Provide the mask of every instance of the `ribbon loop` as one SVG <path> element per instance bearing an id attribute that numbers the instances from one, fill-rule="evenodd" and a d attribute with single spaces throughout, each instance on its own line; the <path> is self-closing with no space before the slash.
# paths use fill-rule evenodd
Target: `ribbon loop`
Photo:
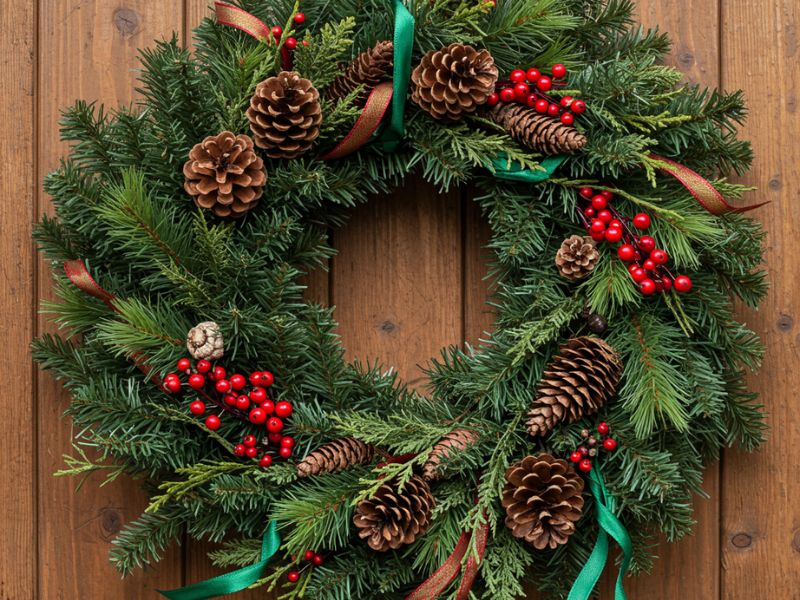
<path id="1" fill-rule="evenodd" d="M 230 26 L 241 30 L 253 37 L 259 40 L 264 40 L 269 42 L 271 33 L 269 27 L 259 19 L 250 13 L 236 6 L 218 0 L 215 4 L 215 15 L 218 23 Z"/>

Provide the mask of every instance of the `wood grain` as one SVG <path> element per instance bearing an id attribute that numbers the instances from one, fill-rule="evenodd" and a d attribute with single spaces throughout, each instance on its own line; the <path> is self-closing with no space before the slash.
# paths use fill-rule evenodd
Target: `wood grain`
<path id="1" fill-rule="evenodd" d="M 0 598 L 33 598 L 37 596 L 36 507 L 36 443 L 32 442 L 36 427 L 36 401 L 35 372 L 31 362 L 29 343 L 33 333 L 33 304 L 36 293 L 33 271 L 35 263 L 30 227 L 35 218 L 36 142 L 35 118 L 33 113 L 35 94 L 36 11 L 33 5 L 26 3 L 3 3 L 0 7 L 0 78 L 4 83 L 4 101 L 0 110 L 9 134 L 0 136 L 0 161 L 9 167 L 0 181 L 0 196 L 6 200 L 0 204 L 0 221 L 2 228 L 0 241 L 0 318 L 4 331 L 4 351 L 0 356 L 0 367 L 7 380 L 8 391 L 0 402 L 7 423 L 0 444 L 0 452 L 5 458 L 4 477 L 8 483 L 0 488 L 0 516 L 6 529 L 0 539 Z"/>
<path id="2" fill-rule="evenodd" d="M 52 477 L 52 473 L 63 466 L 62 455 L 71 452 L 71 434 L 69 422 L 59 419 L 69 400 L 48 373 L 39 375 L 38 436 L 39 458 L 38 472 L 39 548 L 39 598 L 109 599 L 154 597 L 153 589 L 179 586 L 182 582 L 180 552 L 173 549 L 153 570 L 138 573 L 122 581 L 108 560 L 110 541 L 126 521 L 139 515 L 147 500 L 138 483 L 126 479 L 99 489 L 97 480 L 90 480 L 80 492 L 75 493 L 76 480 Z M 165 37 L 182 27 L 182 6 L 178 1 L 156 3 L 145 0 L 127 0 L 124 5 L 108 0 L 85 1 L 65 0 L 40 1 L 39 38 L 47 41 L 39 45 L 38 151 L 39 157 L 38 181 L 57 164 L 66 147 L 58 142 L 58 120 L 60 111 L 79 98 L 104 102 L 111 106 L 128 103 L 133 99 L 133 68 L 137 66 L 137 48 L 151 45 L 153 39 Z M 38 274 L 41 296 L 49 297 L 49 267 L 40 260 Z M 50 211 L 49 199 L 40 191 L 38 197 L 39 211 Z M 37 330 L 52 330 L 52 326 L 40 318 Z"/>
<path id="3" fill-rule="evenodd" d="M 800 342 L 796 322 L 800 316 L 800 286 L 797 275 L 798 253 L 796 239 L 800 214 L 795 192 L 799 175 L 800 153 L 796 140 L 798 133 L 797 97 L 800 74 L 797 33 L 800 5 L 794 0 L 776 0 L 754 3 L 744 0 L 725 0 L 722 16 L 722 84 L 728 89 L 744 88 L 752 108 L 744 134 L 752 140 L 756 158 L 754 168 L 743 181 L 759 187 L 759 199 L 772 202 L 754 214 L 768 228 L 767 265 L 770 270 L 771 290 L 761 310 L 741 313 L 748 323 L 768 344 L 767 355 L 759 375 L 748 379 L 750 387 L 759 391 L 769 416 L 769 441 L 759 452 L 751 455 L 736 451 L 726 452 L 723 463 L 722 530 L 722 596 L 727 600 L 758 598 L 798 598 L 800 594 L 800 509 L 796 458 L 800 453 L 800 434 L 797 390 L 800 386 Z"/>

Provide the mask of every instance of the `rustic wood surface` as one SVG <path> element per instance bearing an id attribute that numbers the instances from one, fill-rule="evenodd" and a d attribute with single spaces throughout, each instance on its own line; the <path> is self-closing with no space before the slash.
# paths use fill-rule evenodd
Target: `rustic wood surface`
<path id="1" fill-rule="evenodd" d="M 51 477 L 70 448 L 70 423 L 59 418 L 68 401 L 57 384 L 30 364 L 29 339 L 52 328 L 37 312 L 37 298 L 50 296 L 49 272 L 30 242 L 31 223 L 51 208 L 39 182 L 66 148 L 57 141 L 58 112 L 78 97 L 114 105 L 132 101 L 136 49 L 177 30 L 184 38 L 207 12 L 207 0 L 43 0 L 0 5 L 0 76 L 5 83 L 0 154 L 3 163 L 0 250 L 0 318 L 4 325 L 4 351 L 0 359 L 9 387 L 2 400 L 7 427 L 0 441 L 7 484 L 0 488 L 0 512 L 5 528 L 0 540 L 0 596 L 3 600 L 156 598 L 155 589 L 179 586 L 214 574 L 199 543 L 173 549 L 158 566 L 122 581 L 106 560 L 111 539 L 124 523 L 138 514 L 145 500 L 136 481 L 120 481 L 100 489 L 91 481 L 76 495 L 75 482 Z M 753 110 L 745 131 L 756 151 L 755 169 L 744 179 L 772 203 L 757 213 L 769 230 L 768 257 L 772 290 L 761 311 L 741 314 L 770 346 L 763 370 L 749 382 L 761 394 L 770 414 L 771 440 L 755 455 L 727 451 L 718 465 L 709 466 L 705 488 L 711 498 L 695 501 L 698 523 L 694 535 L 674 545 L 663 544 L 654 550 L 661 556 L 652 575 L 627 581 L 631 600 L 800 598 L 800 508 L 793 495 L 800 492 L 795 465 L 800 454 L 798 336 L 793 324 L 800 311 L 796 262 L 800 255 L 791 240 L 800 222 L 799 208 L 791 191 L 797 183 L 800 151 L 796 145 L 798 67 L 797 26 L 800 10 L 797 0 L 640 0 L 640 19 L 670 32 L 676 45 L 670 60 L 684 70 L 688 80 L 711 86 L 746 89 Z M 339 253 L 328 274 L 318 273 L 309 278 L 310 296 L 335 305 L 349 355 L 365 361 L 380 359 L 414 385 L 423 385 L 420 367 L 446 343 L 477 342 L 493 321 L 484 301 L 491 283 L 486 281 L 485 250 L 487 228 L 467 189 L 442 196 L 423 183 L 412 181 L 401 191 L 356 210 L 350 223 L 332 236 Z M 611 583 L 604 583 L 603 598 L 610 598 Z M 248 593 L 236 598 L 263 598 L 264 594 Z"/>

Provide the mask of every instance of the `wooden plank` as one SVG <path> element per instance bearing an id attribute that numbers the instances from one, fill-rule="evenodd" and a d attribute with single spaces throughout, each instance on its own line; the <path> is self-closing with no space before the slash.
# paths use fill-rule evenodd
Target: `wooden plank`
<path id="1" fill-rule="evenodd" d="M 75 494 L 76 481 L 52 477 L 53 472 L 62 467 L 62 455 L 71 451 L 69 423 L 59 418 L 69 400 L 48 374 L 41 373 L 38 380 L 39 516 L 39 597 L 109 599 L 154 597 L 153 588 L 170 588 L 182 584 L 180 551 L 171 551 L 163 561 L 147 573 L 140 572 L 123 581 L 108 561 L 110 541 L 125 522 L 139 515 L 147 502 L 138 482 L 124 480 L 99 489 L 94 479 Z M 58 113 L 76 98 L 94 99 L 113 105 L 130 102 L 133 96 L 137 49 L 182 28 L 182 2 L 150 2 L 146 0 L 128 0 L 124 5 L 108 0 L 49 0 L 39 2 L 39 34 L 41 41 L 39 55 L 38 149 L 40 158 L 37 179 L 56 166 L 59 157 L 68 149 L 58 142 Z M 49 297 L 49 266 L 39 261 L 38 278 L 42 296 Z M 37 198 L 40 212 L 50 211 L 49 200 L 41 190 Z M 52 331 L 52 326 L 40 318 L 38 329 Z"/>
<path id="2" fill-rule="evenodd" d="M 756 159 L 754 170 L 743 180 L 759 188 L 757 200 L 768 200 L 772 203 L 753 214 L 768 228 L 767 261 L 772 283 L 769 296 L 758 312 L 742 311 L 743 318 L 767 343 L 768 350 L 762 371 L 748 381 L 760 394 L 769 416 L 769 441 L 758 453 L 726 452 L 723 462 L 722 491 L 722 590 L 725 600 L 760 598 L 797 598 L 800 587 L 800 506 L 796 500 L 798 491 L 796 461 L 800 448 L 800 415 L 796 391 L 800 388 L 800 371 L 797 367 L 800 344 L 796 322 L 800 316 L 800 284 L 797 277 L 798 252 L 796 238 L 800 212 L 794 193 L 800 173 L 800 151 L 797 146 L 797 97 L 800 75 L 797 58 L 797 26 L 800 19 L 800 6 L 795 0 L 777 0 L 755 3 L 744 0 L 724 0 L 722 4 L 722 80 L 727 89 L 743 88 L 750 102 L 751 111 L 745 133 L 752 141 Z"/>
<path id="3" fill-rule="evenodd" d="M 36 172 L 35 137 L 35 89 L 36 13 L 34 5 L 29 3 L 3 3 L 0 9 L 0 78 L 6 86 L 1 111 L 8 126 L 0 138 L 0 160 L 7 165 L 14 165 L 0 181 L 0 193 L 7 201 L 0 204 L 0 221 L 3 225 L 3 234 L 0 238 L 0 318 L 4 328 L 4 351 L 0 356 L 0 367 L 6 375 L 10 392 L 2 398 L 3 413 L 8 422 L 0 446 L 0 453 L 5 456 L 4 475 L 8 484 L 0 488 L 0 514 L 6 530 L 0 541 L 0 597 L 12 599 L 31 599 L 37 597 L 36 514 L 36 401 L 35 373 L 31 360 L 29 344 L 33 334 L 33 299 L 35 295 L 34 256 L 30 230 L 36 214 L 34 197 Z"/>

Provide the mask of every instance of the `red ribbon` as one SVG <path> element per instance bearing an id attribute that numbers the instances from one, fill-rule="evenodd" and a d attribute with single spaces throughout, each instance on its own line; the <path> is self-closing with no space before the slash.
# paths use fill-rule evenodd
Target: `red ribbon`
<path id="1" fill-rule="evenodd" d="M 477 574 L 480 562 L 483 558 L 487 544 L 489 527 L 488 523 L 484 523 L 473 532 L 462 532 L 454 550 L 442 566 L 408 596 L 404 600 L 434 600 L 445 590 L 461 571 L 463 561 L 469 547 L 473 534 L 475 538 L 475 544 L 477 555 L 471 554 L 467 560 L 463 573 L 456 600 L 467 600 L 468 596 Z M 484 513 L 484 522 L 487 517 Z"/>
<path id="2" fill-rule="evenodd" d="M 80 290 L 89 295 L 99 299 L 118 314 L 122 314 L 118 307 L 114 303 L 115 297 L 99 285 L 91 275 L 88 270 L 85 264 L 82 260 L 72 260 L 64 263 L 63 268 L 68 279 Z M 157 386 L 161 386 L 162 382 L 158 375 L 154 373 L 151 367 L 147 365 L 141 354 L 135 353 L 131 358 L 139 369 Z"/>
<path id="3" fill-rule="evenodd" d="M 670 159 L 650 153 L 649 157 L 654 160 L 665 163 L 667 167 L 661 167 L 660 170 L 678 179 L 682 184 L 703 207 L 710 213 L 717 216 L 732 212 L 743 213 L 764 206 L 767 202 L 737 208 L 729 204 L 719 191 L 707 180 L 691 169 Z"/>

